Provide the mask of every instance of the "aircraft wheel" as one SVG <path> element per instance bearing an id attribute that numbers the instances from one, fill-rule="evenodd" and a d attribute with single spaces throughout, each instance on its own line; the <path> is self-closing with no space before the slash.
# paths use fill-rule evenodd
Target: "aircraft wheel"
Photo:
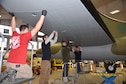
<path id="1" fill-rule="evenodd" d="M 106 64 L 105 68 L 108 73 L 115 73 L 116 71 L 116 64 L 113 65 L 113 63 L 109 63 L 107 64 Z"/>

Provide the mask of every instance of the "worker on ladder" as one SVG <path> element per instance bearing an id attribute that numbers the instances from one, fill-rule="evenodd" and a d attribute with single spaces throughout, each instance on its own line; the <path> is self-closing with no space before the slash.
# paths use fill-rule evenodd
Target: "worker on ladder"
<path id="1" fill-rule="evenodd" d="M 26 62 L 27 54 L 27 49 L 29 41 L 31 40 L 33 36 L 35 36 L 38 31 L 39 31 L 43 24 L 45 17 L 47 13 L 47 11 L 45 10 L 43 10 L 39 20 L 38 21 L 35 27 L 30 31 L 29 30 L 28 25 L 21 25 L 19 29 L 20 29 L 20 34 L 16 32 L 16 27 L 15 14 L 13 13 L 9 13 L 12 17 L 11 25 L 12 31 L 12 43 L 8 59 L 6 64 L 7 68 L 7 71 L 5 71 L 5 73 L 7 72 L 11 69 L 16 70 L 15 73 L 16 71 L 16 77 L 15 75 L 14 79 L 17 78 L 15 79 L 20 78 L 31 78 L 32 76 L 32 70 L 29 65 L 28 66 Z M 2 73 L 2 76 L 4 76 L 4 73 Z"/>

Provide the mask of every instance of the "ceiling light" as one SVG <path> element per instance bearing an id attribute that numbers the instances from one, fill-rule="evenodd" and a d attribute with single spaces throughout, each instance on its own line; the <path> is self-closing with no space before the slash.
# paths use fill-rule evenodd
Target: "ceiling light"
<path id="1" fill-rule="evenodd" d="M 115 11 L 111 11 L 110 14 L 115 14 L 120 12 L 120 10 L 113 10 Z"/>
<path id="2" fill-rule="evenodd" d="M 3 15 L 0 15 L 0 19 L 2 16 Z"/>

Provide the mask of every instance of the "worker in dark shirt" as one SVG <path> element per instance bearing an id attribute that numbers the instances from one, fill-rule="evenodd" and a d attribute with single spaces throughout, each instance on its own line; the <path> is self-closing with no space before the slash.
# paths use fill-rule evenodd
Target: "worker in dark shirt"
<path id="1" fill-rule="evenodd" d="M 42 57 L 41 68 L 40 77 L 39 84 L 48 84 L 48 82 L 51 70 L 51 62 L 50 64 L 51 58 L 51 51 L 50 46 L 57 42 L 58 36 L 58 32 L 57 31 L 53 31 L 48 38 L 48 35 L 44 35 L 42 45 L 42 55 L 43 53 Z"/>
<path id="2" fill-rule="evenodd" d="M 80 63 L 78 62 L 81 62 L 81 56 L 82 48 L 79 46 L 74 46 L 76 47 L 72 48 L 73 53 L 74 51 L 75 56 L 75 60 L 77 67 L 76 66 L 77 70 L 77 74 L 78 73 L 81 71 L 80 67 Z"/>

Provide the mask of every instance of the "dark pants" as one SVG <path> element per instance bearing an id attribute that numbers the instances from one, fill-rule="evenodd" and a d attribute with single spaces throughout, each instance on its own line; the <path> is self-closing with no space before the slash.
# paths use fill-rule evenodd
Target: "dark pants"
<path id="1" fill-rule="evenodd" d="M 64 62 L 63 75 L 63 77 L 67 77 L 68 76 L 68 72 L 69 66 L 68 62 Z"/>
<path id="2" fill-rule="evenodd" d="M 76 69 L 78 74 L 81 70 L 80 67 L 80 63 L 78 62 L 76 62 Z"/>
<path id="3" fill-rule="evenodd" d="M 81 70 L 80 67 L 80 62 L 79 64 L 80 60 L 76 60 L 76 70 L 78 74 Z"/>

